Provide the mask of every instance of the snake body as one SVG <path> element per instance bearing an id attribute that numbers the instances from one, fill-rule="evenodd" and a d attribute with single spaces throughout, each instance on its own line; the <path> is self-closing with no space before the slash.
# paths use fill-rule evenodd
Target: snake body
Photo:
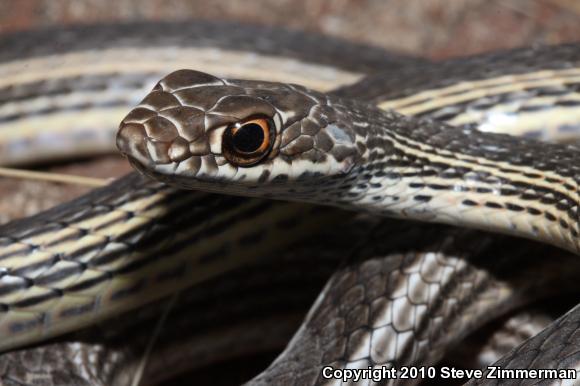
<path id="1" fill-rule="evenodd" d="M 289 333 L 281 316 L 291 312 L 297 298 L 310 286 L 316 271 L 305 274 L 299 267 L 315 258 L 318 268 L 329 273 L 343 257 L 347 263 L 334 274 L 324 293 L 333 297 L 321 296 L 292 343 L 275 363 L 252 384 L 291 384 L 318 383 L 319 368 L 329 365 L 341 367 L 367 361 L 370 365 L 383 363 L 377 355 L 394 355 L 388 362 L 400 364 L 433 363 L 444 354 L 450 345 L 491 318 L 513 308 L 546 296 L 563 294 L 576 288 L 574 258 L 553 248 L 507 238 L 497 239 L 485 233 L 363 217 L 355 222 L 347 222 L 285 253 L 286 257 L 259 262 L 252 273 L 248 269 L 226 275 L 208 292 L 211 285 L 193 288 L 181 294 L 155 345 L 155 349 L 149 360 L 146 379 L 153 380 L 168 376 L 184 367 L 193 368 L 226 358 L 223 345 L 228 346 L 227 355 L 235 355 L 238 350 L 248 355 L 255 350 L 277 342 L 277 333 Z M 28 372 L 7 367 L 5 375 L 9 379 L 25 381 L 27 373 L 36 372 L 58 384 L 59 374 L 64 368 L 71 374 L 89 372 L 88 384 L 125 385 L 136 371 L 149 336 L 138 332 L 153 330 L 159 321 L 153 312 L 167 308 L 167 300 L 150 310 L 144 309 L 130 318 L 122 317 L 84 334 L 67 338 L 75 344 L 58 344 L 4 354 L 6 363 L 16 363 L 24 358 L 40 358 L 36 368 L 27 366 Z M 377 321 L 371 330 L 376 339 L 395 340 L 387 346 L 394 348 L 381 350 L 381 345 L 374 341 L 372 354 L 361 352 L 359 331 L 366 330 L 367 320 L 358 318 L 361 303 L 356 295 L 363 288 L 366 295 L 362 304 L 372 304 L 372 312 L 367 316 Z M 345 340 L 349 342 L 342 366 L 329 359 L 341 353 L 335 349 Z M 429 284 L 429 293 L 409 292 L 412 283 Z M 70 355 L 77 350 L 87 357 L 77 371 L 76 355 Z M 513 267 L 524 263 L 530 268 L 513 275 Z M 274 297 L 251 299 L 264 289 Z M 239 323 L 215 324 L 216 313 L 223 322 L 235 318 Z M 47 357 L 46 352 L 62 352 L 64 356 Z M 169 359 L 173 363 L 171 371 L 163 370 Z M 263 329 L 267 329 L 268 340 L 262 342 Z M 93 340 L 106 347 L 90 347 Z M 290 328 L 300 320 L 292 316 Z M 429 304 L 431 296 L 442 301 Z M 97 337 L 109 330 L 105 340 Z M 546 270 L 552 274 L 540 276 Z M 417 244 L 418 235 L 423 242 Z"/>
<path id="2" fill-rule="evenodd" d="M 131 307 L 137 306 L 143 299 L 136 302 L 137 295 L 147 294 L 147 299 L 151 299 L 183 287 L 196 280 L 189 277 L 182 282 L 169 272 L 196 272 L 195 277 L 200 281 L 204 276 L 203 272 L 211 272 L 216 273 L 228 268 L 224 261 L 230 261 L 233 265 L 242 264 L 244 259 L 238 260 L 236 255 L 231 258 L 223 257 L 226 251 L 217 249 L 213 256 L 222 256 L 216 260 L 212 258 L 205 258 L 203 254 L 203 247 L 198 243 L 191 245 L 175 247 L 170 241 L 155 250 L 151 250 L 151 240 L 160 240 L 175 229 L 183 230 L 178 234 L 173 239 L 190 240 L 200 239 L 206 241 L 209 236 L 208 229 L 222 230 L 225 223 L 239 223 L 241 236 L 236 235 L 236 232 L 218 233 L 215 245 L 239 245 L 243 239 L 255 246 L 258 241 L 264 246 L 263 254 L 270 254 L 278 248 L 283 248 L 283 245 L 275 246 L 264 241 L 284 239 L 288 243 L 299 241 L 305 237 L 304 233 L 310 233 L 313 228 L 317 228 L 336 220 L 337 216 L 334 212 L 321 212 L 297 205 L 276 203 L 264 204 L 260 201 L 248 201 L 211 195 L 200 194 L 192 195 L 188 192 L 179 192 L 157 183 L 148 182 L 137 176 L 130 176 L 112 186 L 96 192 L 89 196 L 81 199 L 72 204 L 28 220 L 19 224 L 9 226 L 2 229 L 3 241 L 4 260 L 6 267 L 2 277 L 5 291 L 4 304 L 8 306 L 5 310 L 5 317 L 3 326 L 13 330 L 10 334 L 16 336 L 5 348 L 36 339 L 69 330 L 90 322 L 97 318 L 105 317 L 129 306 L 129 302 L 123 302 L 123 298 L 131 300 Z M 331 116 L 331 113 L 344 119 L 340 123 L 349 123 L 351 128 L 356 127 L 355 123 L 360 121 L 357 111 L 366 113 L 371 110 L 377 120 L 381 119 L 392 124 L 393 120 L 410 124 L 417 122 L 421 128 L 441 129 L 441 125 L 419 121 L 408 120 L 395 114 L 389 115 L 357 102 L 349 102 L 344 98 L 344 94 L 335 97 L 311 92 L 295 86 L 286 86 L 290 96 L 289 103 L 296 102 L 296 96 L 303 101 L 310 103 L 311 110 L 322 109 L 315 104 L 321 101 L 327 102 L 326 107 L 332 102 L 333 107 L 343 105 L 343 110 L 339 114 L 327 109 L 315 117 L 320 120 L 326 115 Z M 141 106 L 137 114 L 133 113 L 125 122 L 126 126 L 131 125 L 142 124 L 155 115 L 143 111 L 143 107 L 157 109 L 157 116 L 163 116 L 162 110 L 167 110 L 167 114 L 171 114 L 176 107 L 185 107 L 170 104 L 176 101 L 169 100 L 170 105 L 162 105 L 170 99 L 166 98 L 149 97 Z M 485 287 L 493 291 L 498 288 L 488 276 L 482 279 L 482 285 L 475 290 L 475 294 L 484 294 L 478 303 L 476 295 L 469 295 L 459 302 L 459 309 L 472 307 L 477 311 L 475 315 L 486 313 L 487 308 L 479 306 L 486 303 Z M 255 381 L 260 383 L 265 380 L 292 381 L 288 379 L 288 370 L 297 371 L 299 363 L 288 366 L 287 359 L 280 359 L 266 373 Z M 549 229 L 540 235 L 555 244 L 562 245 L 574 251 L 575 245 L 572 232 L 565 233 L 557 226 Z M 140 166 L 143 169 L 149 166 L 151 153 L 149 147 L 144 154 L 143 149 L 130 144 L 126 135 L 129 130 L 125 130 L 121 137 L 122 148 L 136 160 L 147 161 Z M 532 181 L 538 180 L 533 171 L 527 169 L 523 172 L 523 167 L 518 170 L 499 170 L 500 176 L 512 179 L 502 180 L 503 183 L 520 182 L 522 178 Z M 312 200 L 312 188 L 318 189 L 319 182 L 311 184 L 308 180 L 310 175 L 301 176 L 297 167 L 293 176 L 290 172 L 288 180 L 295 178 L 299 180 L 303 179 L 309 182 L 297 192 L 290 192 L 293 198 L 298 195 L 301 199 Z M 502 303 L 513 306 L 517 303 L 516 299 L 528 291 L 525 287 L 512 293 L 508 286 L 504 295 L 493 298 L 494 302 L 488 303 L 490 309 Z M 474 179 L 475 183 L 471 190 L 461 192 L 473 198 L 476 192 L 489 198 L 489 193 L 482 188 L 497 189 L 493 181 L 485 180 L 489 175 Z M 313 149 L 299 135 L 294 139 L 294 156 L 301 156 Z M 332 195 L 326 196 L 317 194 L 315 198 L 331 198 L 330 202 L 345 206 L 358 205 L 365 200 L 344 200 Z M 251 214 L 253 215 L 261 205 L 265 205 L 263 215 L 258 223 L 247 223 L 239 222 Z M 529 237 L 537 237 L 528 229 L 513 229 L 513 224 L 520 226 L 521 222 L 512 222 L 506 225 L 504 230 L 515 234 L 525 234 Z M 256 83 L 235 81 L 224 81 L 211 77 L 203 76 L 205 81 L 201 85 L 206 85 L 209 79 L 231 84 L 239 88 L 257 85 Z M 340 338 L 344 339 L 340 330 L 325 328 L 326 333 L 331 334 L 325 338 L 324 342 L 339 342 Z M 449 286 L 459 285 L 461 276 L 466 274 L 472 268 L 460 268 L 458 276 L 445 276 L 444 280 L 449 280 Z M 573 203 L 573 193 L 563 189 L 547 192 L 559 198 L 565 197 L 567 204 Z M 396 261 L 385 257 L 385 263 L 375 262 L 363 263 L 360 268 L 353 268 L 351 275 L 359 269 L 366 273 L 370 267 L 379 267 L 389 261 Z M 181 120 L 195 109 L 199 109 L 200 105 L 195 105 L 191 110 L 182 109 L 182 115 L 173 115 L 170 121 L 174 124 L 180 125 Z M 272 171 L 277 172 L 281 170 L 274 167 L 266 177 L 259 181 L 261 186 L 251 182 L 251 187 L 254 192 L 275 176 Z M 63 319 L 53 318 L 60 315 L 53 309 L 47 310 L 48 306 L 53 304 L 54 299 L 58 299 L 63 311 L 72 310 L 77 312 L 59 312 Z M 361 162 L 357 166 L 361 168 L 356 170 L 357 174 L 369 164 L 364 152 L 359 152 L 357 161 Z M 500 137 L 496 137 L 503 138 L 499 143 L 508 146 L 525 146 L 534 142 L 517 142 Z M 470 329 L 460 329 L 459 335 L 442 338 L 442 345 L 459 339 Z M 458 164 L 469 163 L 478 164 L 468 157 L 482 156 L 480 154 L 474 155 L 467 152 L 462 159 L 452 161 Z M 435 353 L 416 352 L 417 358 L 426 358 L 421 355 L 429 355 L 429 361 L 433 362 L 442 355 L 435 350 Z M 476 323 L 468 320 L 452 322 L 462 326 L 469 325 L 474 328 L 484 322 L 484 318 Z M 315 370 L 299 367 L 304 369 L 304 381 L 309 379 L 313 382 L 317 381 L 317 377 L 311 377 Z M 398 165 L 411 171 L 415 168 L 429 169 L 422 163 Z M 131 265 L 131 260 L 126 260 L 126 253 L 131 253 L 134 259 L 132 265 L 137 267 L 138 272 L 137 276 L 126 267 Z M 213 208 L 214 212 L 220 207 L 220 215 L 216 218 L 208 221 L 207 208 Z M 349 133 L 342 127 L 342 134 L 339 129 L 333 133 L 341 140 L 345 140 Z M 295 119 L 299 114 L 292 116 L 291 111 L 287 108 L 278 123 L 282 123 L 284 118 Z M 353 343 L 353 350 L 359 354 L 359 360 L 365 360 L 361 346 Z M 341 150 L 337 146 L 332 156 L 336 159 L 336 155 L 340 156 L 341 151 L 348 155 L 349 151 L 348 145 Z M 423 213 L 421 205 L 425 205 L 426 200 L 422 198 L 423 204 L 420 199 L 412 214 Z M 178 282 L 164 287 L 159 277 L 165 277 Z M 392 298 L 389 292 L 377 292 L 377 300 Z M 159 148 L 163 150 L 164 131 L 157 131 L 150 136 L 161 135 Z M 555 148 L 566 156 L 572 157 L 573 149 Z M 257 94 L 269 88 L 273 84 L 259 83 Z M 460 131 L 445 127 L 445 132 L 471 134 L 467 129 Z M 330 284 L 325 290 L 324 294 L 335 293 L 341 293 Z M 408 350 L 421 339 L 409 341 L 410 346 L 399 346 L 402 351 Z M 157 283 L 156 293 L 147 292 L 147 288 L 153 282 Z M 304 345 L 294 345 L 290 344 L 288 351 L 305 349 Z M 437 189 L 433 183 L 427 186 L 412 188 L 419 190 Z M 279 212 L 281 217 L 272 216 L 271 208 L 280 208 L 284 208 Z M 296 225 L 297 219 L 303 218 L 308 213 L 309 221 Z M 389 253 L 380 249 L 381 244 L 377 243 L 379 251 L 372 251 L 370 255 Z M 228 110 L 211 109 L 218 115 L 224 116 Z M 521 198 L 525 192 L 516 186 L 516 197 Z M 198 209 L 189 214 L 185 214 L 184 209 L 192 206 Z M 154 262 L 155 256 L 167 256 L 163 262 Z M 107 283 L 109 288 L 107 295 L 103 296 L 103 283 Z M 283 233 L 276 237 L 276 228 L 282 224 Z M 211 161 L 206 157 L 198 164 L 203 165 L 209 165 Z M 139 130 L 131 129 L 131 140 L 135 139 L 135 131 L 139 135 Z M 502 208 L 489 207 L 489 213 L 494 213 Z M 418 262 L 429 258 L 424 255 L 417 255 Z M 156 174 L 161 170 L 165 172 L 170 168 L 163 166 L 154 172 Z M 364 197 L 367 192 L 362 189 L 356 197 Z M 284 198 L 288 194 L 287 188 L 281 185 Z M 255 173 L 253 177 L 257 181 L 264 173 Z M 304 339 L 304 335 L 298 335 L 294 343 L 300 343 L 300 339 Z M 195 169 L 206 172 L 214 169 L 210 167 Z M 113 213 L 110 218 L 103 217 L 104 211 Z M 449 161 L 449 154 L 436 154 Z M 361 242 L 376 242 L 381 240 L 374 240 L 370 237 Z M 183 72 L 173 77 L 183 81 Z M 433 309 L 428 307 L 424 316 L 428 317 Z M 343 213 L 339 216 L 343 221 L 350 216 Z M 404 286 L 391 289 L 396 292 L 408 287 Z M 257 253 L 247 257 L 252 260 L 262 253 Z M 338 315 L 335 320 L 341 321 L 346 315 Z M 492 159 L 492 163 L 490 167 L 495 167 L 498 161 Z M 156 155 L 162 157 L 164 152 L 157 150 Z M 328 185 L 335 192 L 338 185 Z M 417 137 L 429 144 L 428 138 L 421 137 Z M 439 248 L 439 243 L 435 241 L 433 249 Z M 184 173 L 178 184 L 182 185 L 184 180 Z M 274 230 L 270 233 L 264 234 L 264 229 Z M 548 189 L 548 183 L 543 183 L 542 188 Z M 214 228 L 207 223 L 215 220 Z M 354 162 L 348 172 L 354 172 Z M 398 363 L 399 359 L 394 357 L 389 359 Z M 319 134 L 319 132 L 306 135 L 313 137 Z M 544 205 L 550 205 L 550 202 L 543 203 L 539 200 L 535 200 Z M 447 316 L 453 317 L 455 311 L 451 311 Z M 412 161 L 421 161 L 421 157 L 416 157 Z M 168 275 L 160 275 L 161 271 L 166 271 Z M 319 301 L 317 306 L 327 307 Z M 178 213 L 182 214 L 182 218 L 175 218 Z M 410 126 L 400 128 L 405 132 Z M 390 245 L 384 241 L 382 245 L 386 247 Z M 554 254 L 559 252 L 550 251 L 546 254 Z M 410 314 L 402 312 L 401 317 Z M 249 172 L 250 168 L 244 169 L 240 170 Z M 497 224 L 493 224 L 493 229 L 497 229 Z M 542 283 L 536 283 L 538 287 L 542 287 Z M 190 77 L 191 73 L 187 73 L 186 79 Z M 428 129 L 423 135 L 430 134 Z M 276 94 L 270 94 L 275 100 Z M 445 141 L 445 136 L 441 136 L 441 140 Z M 452 147 L 450 151 L 459 151 Z M 239 210 L 240 216 L 234 216 Z M 201 236 L 195 230 L 202 231 Z M 155 125 L 150 130 L 156 131 Z M 312 125 L 310 130 L 317 130 Z M 416 197 L 421 195 L 415 194 L 410 197 Z M 171 267 L 169 261 L 175 262 Z M 156 162 L 161 158 L 153 158 Z M 415 283 L 415 279 L 407 279 Z M 349 359 L 357 360 L 356 356 Z M 292 146 L 286 146 L 290 151 Z M 489 152 L 483 155 L 489 157 Z M 228 202 L 232 205 L 222 205 Z M 443 239 L 449 236 L 441 235 Z M 208 261 L 210 266 L 204 266 Z M 89 307 L 92 303 L 97 306 Z M 275 104 L 279 111 L 279 104 Z M 487 136 L 482 138 L 496 138 Z M 258 164 L 258 168 L 265 164 Z M 571 223 L 573 231 L 575 225 Z M 137 263 L 146 261 L 151 263 Z M 134 153 L 135 149 L 141 152 Z M 405 138 L 409 140 L 418 138 Z M 421 285 L 416 289 L 420 291 Z M 567 287 L 563 285 L 558 289 Z M 497 146 L 497 141 L 492 143 Z M 384 172 L 381 168 L 377 171 Z M 294 223 L 291 228 L 286 228 Z M 240 107 L 234 103 L 234 107 Z M 251 106 L 243 106 L 251 109 Z M 198 161 L 192 161 L 193 165 Z M 290 107 L 300 106 L 297 104 Z M 384 230 L 388 229 L 386 224 Z M 94 253 L 96 247 L 98 252 Z M 56 311 L 62 310 L 58 307 Z M 333 353 L 338 354 L 339 350 Z M 383 360 L 388 361 L 389 357 Z M 445 272 L 444 267 L 441 272 Z M 556 235 L 552 238 L 547 237 Z M 405 273 L 403 269 L 403 278 Z"/>

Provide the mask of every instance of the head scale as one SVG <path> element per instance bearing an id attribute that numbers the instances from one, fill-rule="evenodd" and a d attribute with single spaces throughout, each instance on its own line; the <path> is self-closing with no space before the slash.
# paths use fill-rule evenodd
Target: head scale
<path id="1" fill-rule="evenodd" d="M 145 99 L 124 118 L 117 136 L 117 146 L 141 172 L 179 186 L 214 191 L 225 191 L 262 196 L 262 188 L 282 187 L 289 181 L 304 185 L 320 183 L 320 178 L 348 172 L 360 153 L 355 132 L 349 125 L 345 107 L 332 105 L 326 96 L 299 86 L 255 81 L 225 80 L 193 70 L 179 70 L 162 79 Z M 253 194 L 247 190 L 258 192 Z"/>

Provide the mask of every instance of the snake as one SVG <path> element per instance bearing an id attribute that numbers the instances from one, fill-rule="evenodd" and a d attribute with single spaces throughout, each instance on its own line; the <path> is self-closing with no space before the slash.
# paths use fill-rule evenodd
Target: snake
<path id="1" fill-rule="evenodd" d="M 300 239 L 300 232 L 296 232 L 296 223 L 302 226 L 301 233 L 310 233 L 323 220 L 335 223 L 337 216 L 351 216 L 346 213 L 289 203 L 239 199 L 234 197 L 184 192 L 132 175 L 104 189 L 99 190 L 68 205 L 2 228 L 3 262 L 7 267 L 3 276 L 3 304 L 8 303 L 2 326 L 11 330 L 6 336 L 15 336 L 4 349 L 37 339 L 61 333 L 110 315 L 128 306 L 127 297 L 134 302 L 136 295 L 157 298 L 193 281 L 188 274 L 194 269 L 200 281 L 206 276 L 244 262 L 244 256 L 230 245 L 258 245 L 265 250 L 251 252 L 266 254 L 285 246 L 278 241 L 292 242 Z M 280 89 L 311 104 L 322 100 L 333 103 L 332 97 L 299 87 L 263 82 L 229 81 L 192 71 L 182 71 L 169 76 L 160 85 L 169 84 L 174 79 L 187 82 L 186 87 L 196 88 L 210 94 L 217 89 L 229 87 L 237 92 L 258 85 L 257 94 Z M 143 159 L 142 149 L 136 148 L 126 140 L 128 131 L 133 138 L 142 131 L 134 129 L 143 113 L 151 115 L 145 108 L 157 107 L 171 99 L 160 97 L 158 85 L 153 94 L 125 119 L 120 134 L 120 147 L 142 171 L 146 168 L 137 161 Z M 370 116 L 387 121 L 411 124 L 417 122 L 421 127 L 457 135 L 475 134 L 467 128 L 459 132 L 444 125 L 425 121 L 415 121 L 392 113 L 385 113 L 359 102 L 340 99 L 341 103 L 355 111 L 374 111 Z M 541 239 L 574 251 L 573 233 L 555 232 L 556 238 L 548 239 L 552 227 L 543 233 L 538 232 Z M 273 141 L 281 134 L 269 130 L 290 116 L 289 111 L 278 110 L 278 116 L 258 117 L 252 128 L 266 122 Z M 516 141 L 504 136 L 482 135 L 482 141 L 489 140 L 498 145 L 528 148 L 539 145 L 533 141 Z M 516 182 L 537 180 L 530 167 L 525 165 L 525 174 L 517 175 L 522 170 L 497 169 L 503 178 L 513 177 Z M 523 221 L 507 223 L 503 231 L 536 238 L 518 227 Z M 213 250 L 187 244 L 202 239 L 205 243 L 214 238 L 213 244 L 223 248 Z M 268 162 L 262 158 L 242 169 L 244 173 L 253 170 L 261 170 Z M 541 149 L 553 149 L 573 158 L 573 148 L 548 146 L 544 144 Z M 336 126 L 333 133 L 340 140 L 348 140 L 348 132 Z M 460 154 L 464 156 L 455 163 L 461 165 L 473 163 L 474 154 Z M 474 198 L 477 187 L 485 197 L 489 197 L 489 192 L 478 186 L 462 193 Z M 548 192 L 559 198 L 572 199 L 565 189 Z M 159 159 L 146 159 L 147 163 L 154 161 L 156 176 L 168 167 L 156 165 Z M 293 196 L 309 197 L 307 185 L 305 191 L 291 192 Z M 181 110 L 198 115 L 200 105 Z M 482 209 L 491 213 L 502 210 L 489 204 Z M 342 206 L 351 207 L 359 201 L 337 202 Z M 487 172 L 501 161 L 493 161 L 485 166 Z M 162 263 L 154 260 L 155 254 L 167 256 Z M 227 120 L 227 115 L 215 108 L 216 115 Z M 205 82 L 192 87 L 191 78 Z M 266 182 L 276 168 L 272 167 L 262 183 Z M 266 99 L 271 103 L 276 94 L 269 93 Z M 412 171 L 418 165 L 400 165 Z M 539 180 L 539 187 L 546 189 L 548 185 Z M 404 212 L 426 214 L 421 206 L 419 211 Z M 201 164 L 211 162 L 206 154 Z M 194 207 L 193 213 L 185 213 L 184 209 Z M 252 191 L 260 188 L 250 181 Z M 231 224 L 239 224 L 238 230 L 232 230 Z M 279 218 L 271 213 L 277 210 L 281 213 Z M 226 223 L 231 225 L 227 232 L 223 232 Z M 269 147 L 266 156 L 275 155 Z M 184 179 L 179 177 L 178 185 L 182 186 Z M 166 130 L 170 125 L 156 126 Z M 164 173 L 163 180 L 168 183 L 168 176 Z M 437 154 L 443 159 L 450 154 Z M 330 184 L 328 188 L 335 189 L 338 185 Z M 168 240 L 159 245 L 154 245 L 161 240 Z M 258 99 L 258 106 L 266 108 Z M 170 289 L 162 289 L 169 282 Z M 437 190 L 430 184 L 427 189 Z M 517 205 L 515 198 L 509 203 Z M 280 188 L 286 189 L 283 180 Z M 219 207 L 220 215 L 214 216 Z M 481 184 L 492 184 L 487 180 Z"/>

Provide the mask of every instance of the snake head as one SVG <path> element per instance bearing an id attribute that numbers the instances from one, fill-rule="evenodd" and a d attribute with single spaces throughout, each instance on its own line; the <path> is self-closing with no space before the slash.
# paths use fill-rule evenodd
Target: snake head
<path id="1" fill-rule="evenodd" d="M 179 70 L 163 78 L 138 106 L 129 113 L 122 122 L 117 137 L 117 146 L 142 173 L 180 187 L 256 195 L 273 188 L 287 189 L 288 181 L 307 186 L 320 183 L 320 179 L 348 173 L 360 152 L 356 136 L 349 125 L 348 110 L 340 105 L 333 105 L 327 96 L 300 86 L 259 81 L 225 80 L 200 72 L 189 70 Z"/>

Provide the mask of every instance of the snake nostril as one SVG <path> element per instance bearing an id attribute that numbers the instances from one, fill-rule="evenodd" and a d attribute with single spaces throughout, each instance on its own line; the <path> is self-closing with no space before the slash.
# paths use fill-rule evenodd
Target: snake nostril
<path id="1" fill-rule="evenodd" d="M 127 156 L 133 157 L 140 162 L 151 163 L 151 158 L 146 147 L 146 141 L 147 135 L 144 128 L 141 124 L 131 123 L 126 124 L 121 124 L 116 139 L 116 145 L 120 152 Z"/>

